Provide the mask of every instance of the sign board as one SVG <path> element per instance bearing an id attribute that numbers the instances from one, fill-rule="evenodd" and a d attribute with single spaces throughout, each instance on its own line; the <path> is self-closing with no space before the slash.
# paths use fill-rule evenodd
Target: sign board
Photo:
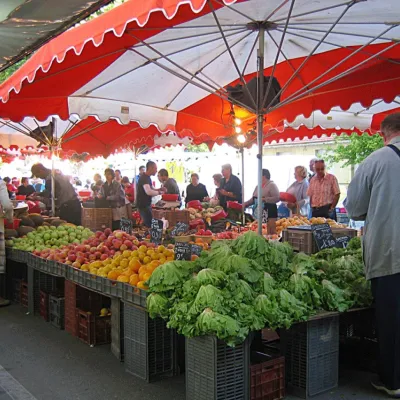
<path id="1" fill-rule="evenodd" d="M 127 233 L 128 234 L 132 234 L 133 226 L 132 220 L 125 218 L 122 217 L 120 221 L 120 230 Z"/>
<path id="2" fill-rule="evenodd" d="M 203 248 L 200 246 L 196 245 L 192 245 L 192 255 L 200 256 L 202 251 L 203 251 Z"/>
<path id="3" fill-rule="evenodd" d="M 157 245 L 161 244 L 162 240 L 163 228 L 163 220 L 153 219 L 152 220 L 150 231 L 150 239 L 151 243 L 155 243 Z"/>
<path id="4" fill-rule="evenodd" d="M 184 242 L 177 242 L 175 245 L 175 251 L 174 249 L 175 255 L 175 260 L 183 260 L 190 261 L 191 259 L 192 251 L 191 244 Z"/>
<path id="5" fill-rule="evenodd" d="M 331 228 L 329 224 L 325 223 L 326 224 L 320 224 L 312 225 L 311 228 L 315 240 L 319 251 L 329 248 L 336 247 L 336 240 L 333 235 Z"/>
<path id="6" fill-rule="evenodd" d="M 177 222 L 177 223 L 174 228 L 173 228 L 171 232 L 171 236 L 177 236 L 181 233 L 185 233 L 188 232 L 189 228 L 189 227 L 186 223 L 182 222 Z"/>
<path id="7" fill-rule="evenodd" d="M 341 248 L 346 248 L 351 239 L 349 236 L 344 236 L 342 237 L 336 238 L 336 247 Z"/>

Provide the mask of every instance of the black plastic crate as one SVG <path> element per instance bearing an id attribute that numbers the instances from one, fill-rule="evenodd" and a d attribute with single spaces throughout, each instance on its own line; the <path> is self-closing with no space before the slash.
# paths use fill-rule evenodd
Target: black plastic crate
<path id="1" fill-rule="evenodd" d="M 307 322 L 294 325 L 288 330 L 281 331 L 281 339 L 282 351 L 285 357 L 286 363 L 286 372 L 287 392 L 302 398 L 308 398 L 335 388 L 338 384 L 339 340 L 339 316 L 328 317 L 312 320 Z"/>
<path id="2" fill-rule="evenodd" d="M 222 341 L 212 336 L 201 336 L 203 337 L 186 338 L 186 398 L 192 400 L 225 400 L 248 399 L 250 390 L 249 386 L 250 348 L 250 339 L 235 347 L 229 347 Z"/>
<path id="3" fill-rule="evenodd" d="M 351 338 L 367 339 L 372 340 L 377 340 L 376 331 L 375 308 L 366 308 L 347 312 L 340 315 L 340 328 L 339 332 L 341 340 L 345 340 Z"/>
<path id="4" fill-rule="evenodd" d="M 62 330 L 64 329 L 65 313 L 65 298 L 63 297 L 59 297 L 54 295 L 50 295 L 49 298 L 49 319 L 51 324 L 57 328 Z"/>
<path id="5" fill-rule="evenodd" d="M 118 298 L 122 298 L 123 296 L 123 287 L 128 285 L 121 282 L 111 280 L 106 278 L 102 278 L 102 284 L 103 282 L 102 291 L 103 294 L 106 295 Z"/>
<path id="6" fill-rule="evenodd" d="M 43 261 L 37 263 L 37 265 L 40 265 L 39 270 L 53 276 L 60 277 L 65 277 L 66 275 L 66 265 L 65 265 L 54 260 L 41 260 Z"/>
<path id="7" fill-rule="evenodd" d="M 173 376 L 175 373 L 175 334 L 173 330 L 167 329 L 165 321 L 160 318 L 152 319 L 148 315 L 147 311 L 125 302 L 124 307 L 124 353 L 125 371 L 148 382 L 167 376 Z"/>
<path id="8" fill-rule="evenodd" d="M 12 302 L 18 304 L 20 304 L 21 300 L 21 284 L 22 280 L 20 279 L 14 279 L 16 278 L 12 279 Z"/>
<path id="9" fill-rule="evenodd" d="M 112 297 L 111 300 L 111 350 L 115 357 L 122 361 L 124 357 L 124 334 L 123 309 L 124 305 L 122 301 L 118 298 Z"/>
<path id="10" fill-rule="evenodd" d="M 33 271 L 33 276 L 32 283 L 28 276 L 28 282 L 31 290 L 33 294 L 33 305 L 28 308 L 32 311 L 36 314 L 40 314 L 40 290 L 50 293 L 56 292 L 59 285 L 58 286 L 57 278 L 51 275 L 35 270 L 28 266 L 29 270 Z"/>
<path id="11" fill-rule="evenodd" d="M 147 307 L 147 300 L 148 292 L 145 290 L 143 290 L 128 284 L 123 284 L 123 291 L 122 298 L 124 302 L 126 302 L 145 308 Z"/>

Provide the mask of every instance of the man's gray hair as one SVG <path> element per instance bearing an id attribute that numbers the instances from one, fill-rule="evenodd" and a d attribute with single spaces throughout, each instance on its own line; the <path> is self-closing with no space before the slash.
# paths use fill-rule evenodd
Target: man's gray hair
<path id="1" fill-rule="evenodd" d="M 231 164 L 225 164 L 222 166 L 222 170 L 230 170 L 232 173 L 232 168 Z"/>
<path id="2" fill-rule="evenodd" d="M 382 121 L 381 126 L 381 131 L 385 137 L 388 137 L 400 135 L 400 112 L 396 112 L 398 113 L 393 113 L 389 115 Z"/>

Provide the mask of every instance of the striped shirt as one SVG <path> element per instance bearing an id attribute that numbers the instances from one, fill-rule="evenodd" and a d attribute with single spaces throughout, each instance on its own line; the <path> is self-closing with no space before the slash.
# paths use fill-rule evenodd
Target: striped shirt
<path id="1" fill-rule="evenodd" d="M 306 194 L 310 197 L 311 207 L 320 207 L 332 204 L 336 195 L 340 194 L 340 190 L 338 182 L 336 177 L 332 174 L 326 173 L 324 177 L 320 179 L 316 174 L 311 180 Z"/>

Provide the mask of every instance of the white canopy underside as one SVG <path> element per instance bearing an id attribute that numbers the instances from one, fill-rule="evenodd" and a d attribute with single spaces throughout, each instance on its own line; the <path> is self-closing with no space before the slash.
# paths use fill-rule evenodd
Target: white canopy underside
<path id="1" fill-rule="evenodd" d="M 238 75 L 212 13 L 166 30 L 146 41 L 146 45 L 141 43 L 128 50 L 106 69 L 68 98 L 70 114 L 76 113 L 82 118 L 94 114 L 103 121 L 115 116 L 123 123 L 135 120 L 145 127 L 155 122 L 162 131 L 176 122 L 177 113 L 237 79 Z M 349 46 L 382 43 L 400 39 L 400 28 L 396 25 L 400 11 L 400 0 L 370 0 L 358 2 L 346 10 L 351 1 L 339 0 L 297 0 L 293 9 L 278 62 L 296 58 Z M 276 28 L 265 32 L 265 69 L 274 64 L 291 1 L 286 2 L 282 8 L 276 9 L 285 2 L 281 0 L 250 0 L 219 9 L 216 14 L 237 65 L 241 72 L 245 75 L 256 71 L 257 50 L 257 33 L 247 29 L 246 24 L 250 22 L 243 14 L 257 21 L 267 19 L 276 24 Z M 188 83 L 174 72 L 205 87 L 208 91 Z M 155 60 L 169 71 L 153 63 L 149 63 L 148 59 Z M 169 61 L 159 55 L 168 56 Z M 128 34 L 135 35 L 135 29 Z M 191 74 L 197 74 L 195 79 Z M 332 31 L 327 34 L 334 24 Z M 322 41 L 318 48 L 313 50 Z"/>

